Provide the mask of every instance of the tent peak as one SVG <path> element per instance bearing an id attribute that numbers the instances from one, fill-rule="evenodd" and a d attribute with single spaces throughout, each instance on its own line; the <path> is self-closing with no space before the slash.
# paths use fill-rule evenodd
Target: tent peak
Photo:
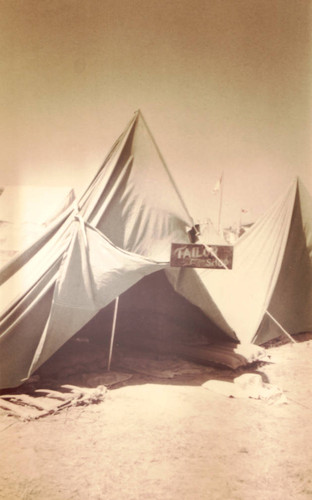
<path id="1" fill-rule="evenodd" d="M 137 119 L 138 117 L 142 117 L 143 119 L 143 115 L 142 112 L 140 108 L 138 108 L 134 113 L 134 118 Z"/>

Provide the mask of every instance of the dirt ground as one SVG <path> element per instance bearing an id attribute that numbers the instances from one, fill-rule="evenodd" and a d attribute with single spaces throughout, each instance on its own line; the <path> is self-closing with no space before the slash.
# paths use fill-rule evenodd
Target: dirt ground
<path id="1" fill-rule="evenodd" d="M 282 389 L 287 399 L 287 403 L 247 398 L 230 398 L 203 388 L 201 384 L 208 379 L 231 379 L 238 374 L 225 370 L 202 366 L 196 371 L 169 379 L 135 374 L 132 379 L 108 391 L 103 402 L 82 407 L 74 407 L 54 415 L 25 423 L 0 411 L 0 445 L 1 449 L 0 480 L 0 498 L 7 500 L 27 499 L 42 500 L 219 500 L 300 500 L 312 498 L 312 442 L 311 438 L 312 378 L 312 339 L 306 336 L 296 344 L 279 345 L 268 349 L 272 361 L 256 368 L 266 380 Z"/>

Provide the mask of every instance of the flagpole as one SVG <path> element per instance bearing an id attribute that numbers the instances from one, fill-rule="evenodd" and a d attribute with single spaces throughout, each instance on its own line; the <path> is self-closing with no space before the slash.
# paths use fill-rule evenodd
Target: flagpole
<path id="1" fill-rule="evenodd" d="M 220 192 L 219 205 L 218 222 L 218 232 L 221 236 L 221 222 L 222 212 L 223 194 L 223 171 L 220 180 Z"/>
<path id="2" fill-rule="evenodd" d="M 241 237 L 240 236 L 241 229 L 242 223 L 242 209 L 240 209 L 239 214 L 238 225 L 237 234 L 237 238 Z"/>

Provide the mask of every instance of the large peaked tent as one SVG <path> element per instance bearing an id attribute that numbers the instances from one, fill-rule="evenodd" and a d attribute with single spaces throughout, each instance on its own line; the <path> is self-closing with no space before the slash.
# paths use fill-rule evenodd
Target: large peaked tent
<path id="1" fill-rule="evenodd" d="M 137 112 L 110 152 L 77 206 L 73 206 L 52 223 L 45 234 L 28 249 L 2 269 L 0 274 L 1 294 L 0 340 L 0 387 L 12 387 L 20 384 L 71 337 L 88 323 L 118 296 L 157 271 L 164 272 L 178 294 L 195 306 L 194 310 L 205 314 L 209 323 L 215 325 L 215 329 L 236 341 L 261 343 L 271 337 L 281 333 L 280 326 L 278 333 L 265 323 L 275 315 L 278 322 L 293 333 L 312 329 L 311 304 L 311 201 L 297 180 L 287 192 L 234 246 L 234 270 L 180 269 L 169 267 L 171 243 L 185 243 L 189 242 L 187 232 L 194 224 L 141 113 Z M 294 305 L 300 307 L 295 322 L 291 313 Z M 294 264 L 293 272 L 289 273 L 289 262 Z M 300 240 L 301 255 L 297 245 Z M 283 300 L 278 299 L 284 291 Z"/>
<path id="2" fill-rule="evenodd" d="M 192 221 L 154 140 L 147 127 L 141 113 L 137 112 L 110 152 L 77 206 L 72 206 L 53 223 L 42 237 L 23 253 L 3 267 L 0 274 L 1 293 L 0 342 L 0 387 L 11 387 L 19 384 L 26 378 L 102 308 L 145 275 L 161 269 L 169 262 L 171 241 L 188 242 L 187 230 L 192 226 Z"/>

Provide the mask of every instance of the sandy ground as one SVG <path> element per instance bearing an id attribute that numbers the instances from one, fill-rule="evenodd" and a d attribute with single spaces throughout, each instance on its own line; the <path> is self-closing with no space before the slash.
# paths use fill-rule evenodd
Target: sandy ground
<path id="1" fill-rule="evenodd" d="M 201 372 L 174 378 L 170 380 L 136 375 L 131 382 L 108 391 L 103 402 L 84 407 L 73 407 L 59 414 L 28 422 L 22 422 L 0 411 L 0 441 L 1 453 L 0 476 L 1 498 L 8 500 L 26 499 L 47 500 L 103 500 L 205 500 L 229 499 L 234 500 L 297 500 L 312 498 L 312 442 L 311 438 L 312 376 L 312 341 L 305 338 L 301 343 L 281 345 L 269 349 L 272 362 L 257 369 L 265 378 L 282 389 L 289 403 L 284 404 L 261 400 L 229 398 L 205 389 L 200 385 L 206 380 L 213 378 L 228 378 L 230 372 L 203 367 Z"/>

